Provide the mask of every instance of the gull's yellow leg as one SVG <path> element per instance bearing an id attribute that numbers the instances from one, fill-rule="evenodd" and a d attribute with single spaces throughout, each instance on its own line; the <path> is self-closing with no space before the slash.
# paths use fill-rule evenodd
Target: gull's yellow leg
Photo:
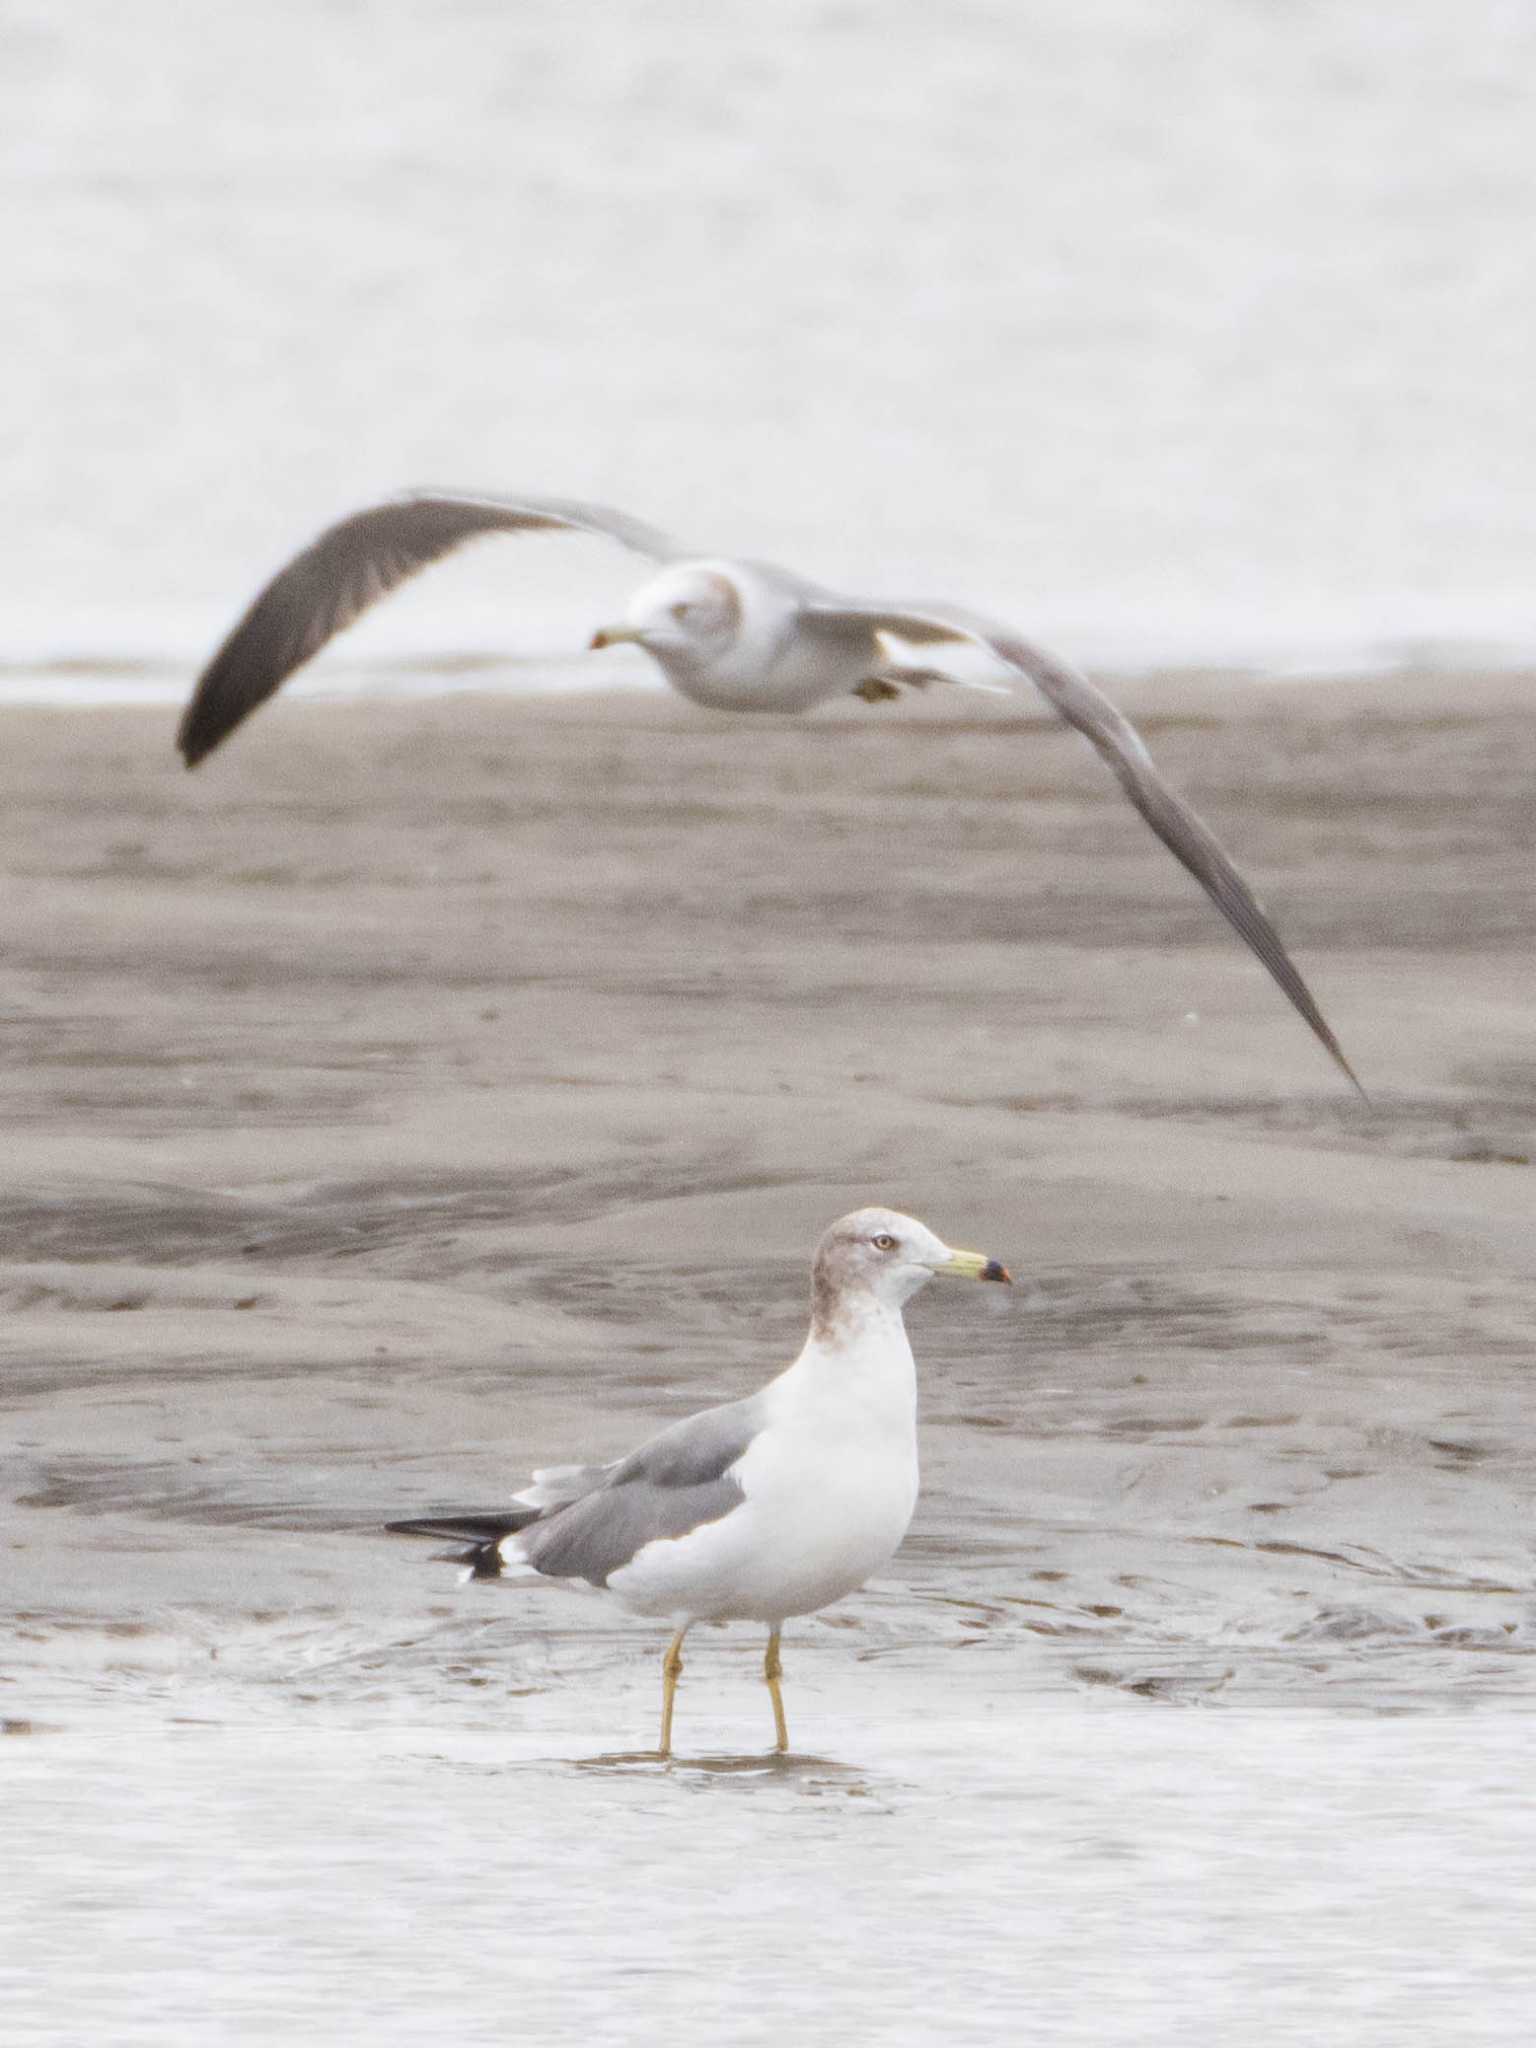
<path id="1" fill-rule="evenodd" d="M 658 1754 L 663 1758 L 670 1757 L 674 1704 L 678 1680 L 684 1667 L 681 1652 L 687 1629 L 686 1623 L 673 1637 L 663 1658 L 663 1695 L 661 1729 Z"/>
<path id="2" fill-rule="evenodd" d="M 780 1628 L 774 1627 L 770 1632 L 764 1660 L 763 1674 L 771 1696 L 775 1724 L 776 1750 L 783 1755 L 789 1748 L 787 1725 L 780 1686 L 782 1671 L 780 1656 Z"/>

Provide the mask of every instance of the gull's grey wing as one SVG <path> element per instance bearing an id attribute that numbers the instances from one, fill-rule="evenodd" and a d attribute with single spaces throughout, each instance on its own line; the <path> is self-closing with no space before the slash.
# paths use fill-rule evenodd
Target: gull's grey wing
<path id="1" fill-rule="evenodd" d="M 276 574 L 260 592 L 205 668 L 181 721 L 176 742 L 189 768 L 195 766 L 333 636 L 402 582 L 472 538 L 496 532 L 571 530 L 605 536 L 630 550 L 663 562 L 683 552 L 670 535 L 605 506 L 552 498 L 503 498 L 423 490 L 359 511 L 334 524 Z"/>
<path id="2" fill-rule="evenodd" d="M 760 1429 L 760 1400 L 755 1396 L 697 1413 L 664 1430 L 624 1459 L 601 1465 L 543 1468 L 508 1509 L 451 1511 L 385 1524 L 387 1531 L 467 1544 L 467 1549 L 438 1554 L 468 1567 L 474 1578 L 501 1576 L 506 1537 L 519 1535 L 518 1558 L 546 1576 L 580 1578 L 600 1587 L 649 1541 L 680 1537 L 729 1513 L 745 1496 L 730 1472 Z"/>
<path id="3" fill-rule="evenodd" d="M 679 1538 L 730 1513 L 746 1497 L 732 1471 L 762 1426 L 760 1402 L 755 1396 L 696 1414 L 668 1428 L 608 1470 L 605 1481 L 566 1506 L 557 1508 L 521 1533 L 517 1552 L 546 1576 L 578 1578 L 601 1587 L 649 1542 Z"/>
<path id="4" fill-rule="evenodd" d="M 883 659 L 877 635 L 886 631 L 917 644 L 968 641 L 986 648 L 1002 663 L 1031 681 L 1066 722 L 1076 728 L 1105 760 L 1136 810 L 1196 881 L 1260 961 L 1357 1091 L 1366 1094 L 1270 919 L 1218 841 L 1192 808 L 1162 780 L 1136 728 L 1084 676 L 1010 630 L 950 606 L 904 608 L 838 601 L 806 603 L 801 610 L 801 627 L 844 652 L 867 649 L 873 662 Z"/>
<path id="5" fill-rule="evenodd" d="M 618 1460 L 598 1465 L 566 1465 L 536 1469 L 531 1475 L 529 1482 L 513 1496 L 513 1503 L 533 1508 L 543 1515 L 565 1506 L 604 1483 L 614 1470 Z"/>

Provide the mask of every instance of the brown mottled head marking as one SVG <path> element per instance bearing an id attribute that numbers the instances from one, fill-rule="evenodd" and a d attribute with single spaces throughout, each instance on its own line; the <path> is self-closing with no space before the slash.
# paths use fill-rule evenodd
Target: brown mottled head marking
<path id="1" fill-rule="evenodd" d="M 812 1282 L 812 1332 L 821 1343 L 834 1342 L 845 1319 L 848 1299 L 852 1244 L 840 1233 L 842 1226 L 834 1226 L 822 1240 L 813 1263 Z"/>
<path id="2" fill-rule="evenodd" d="M 742 598 L 736 583 L 723 571 L 699 564 L 685 564 L 665 571 L 636 593 L 629 610 L 629 623 L 653 652 L 665 651 L 674 656 L 722 649 L 735 641 L 742 623 Z"/>
<path id="3" fill-rule="evenodd" d="M 812 1271 L 812 1333 L 817 1342 L 834 1346 L 873 1309 L 899 1312 L 901 1305 L 933 1276 L 934 1262 L 945 1258 L 948 1248 L 926 1226 L 893 1210 L 873 1207 L 857 1210 L 833 1223 L 817 1248 Z"/>
<path id="4" fill-rule="evenodd" d="M 736 585 L 730 578 L 719 572 L 710 571 L 699 574 L 697 592 L 689 601 L 693 608 L 685 615 L 689 624 L 702 627 L 714 635 L 734 638 L 740 627 L 742 608 L 740 594 Z"/>

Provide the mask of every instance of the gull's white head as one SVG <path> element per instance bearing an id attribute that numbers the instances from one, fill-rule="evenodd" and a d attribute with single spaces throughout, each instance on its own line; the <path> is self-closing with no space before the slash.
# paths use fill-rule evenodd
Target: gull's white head
<path id="1" fill-rule="evenodd" d="M 883 1207 L 868 1207 L 849 1213 L 831 1226 L 817 1248 L 813 1268 L 813 1319 L 819 1334 L 831 1334 L 861 1295 L 896 1309 L 938 1275 L 1008 1283 L 1011 1277 L 1001 1264 L 981 1253 L 952 1249 L 924 1224 L 909 1216 Z"/>
<path id="2" fill-rule="evenodd" d="M 661 661 L 680 658 L 706 662 L 717 658 L 732 645 L 741 627 L 742 599 L 734 582 L 720 570 L 696 563 L 671 567 L 642 586 L 631 599 L 623 625 L 600 630 L 590 643 L 595 649 L 625 642 L 637 644 Z"/>

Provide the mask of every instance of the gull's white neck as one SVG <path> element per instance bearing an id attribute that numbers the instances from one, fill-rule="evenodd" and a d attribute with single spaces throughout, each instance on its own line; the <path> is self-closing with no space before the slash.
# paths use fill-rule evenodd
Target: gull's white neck
<path id="1" fill-rule="evenodd" d="M 790 1400 L 830 1413 L 856 1409 L 865 1428 L 873 1421 L 909 1433 L 915 1429 L 916 1401 L 915 1363 L 899 1306 L 885 1304 L 869 1293 L 838 1301 L 834 1316 L 814 1322 L 800 1355 L 775 1384 Z"/>
<path id="2" fill-rule="evenodd" d="M 835 658 L 795 630 L 796 601 L 779 578 L 755 565 L 736 561 L 704 560 L 695 565 L 701 571 L 719 576 L 734 585 L 740 608 L 736 632 L 728 644 L 703 651 L 688 647 L 652 647 L 653 655 L 674 687 L 683 695 L 706 707 L 743 711 L 799 712 L 853 687 L 863 670 L 844 676 Z"/>

